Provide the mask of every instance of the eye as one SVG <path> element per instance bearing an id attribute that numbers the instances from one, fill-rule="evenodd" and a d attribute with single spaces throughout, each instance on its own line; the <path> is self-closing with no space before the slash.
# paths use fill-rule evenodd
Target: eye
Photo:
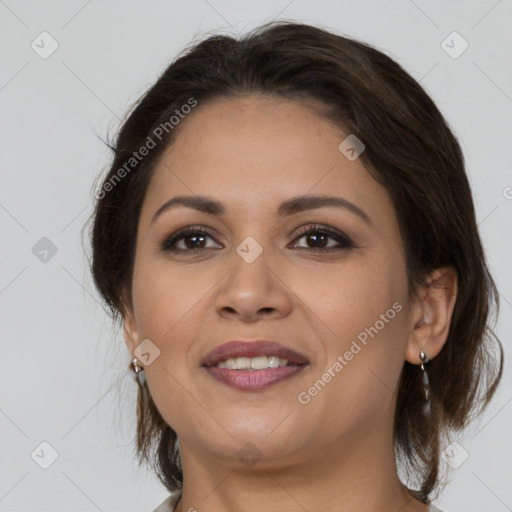
<path id="1" fill-rule="evenodd" d="M 303 238 L 306 240 L 306 244 L 311 243 L 314 245 L 307 247 L 302 246 L 298 248 L 314 251 L 322 251 L 327 252 L 351 248 L 355 246 L 349 237 L 342 233 L 332 228 L 325 226 L 313 225 L 304 229 L 295 240 L 299 240 Z M 339 245 L 333 247 L 332 244 L 329 248 L 329 239 L 336 241 Z"/>
<path id="2" fill-rule="evenodd" d="M 291 245 L 293 247 L 314 252 L 327 252 L 341 250 L 355 247 L 350 238 L 341 232 L 326 226 L 312 225 L 302 230 L 299 235 L 295 240 L 305 239 L 307 244 L 312 244 L 312 246 L 303 246 Z M 164 251 L 177 253 L 194 252 L 198 253 L 216 247 L 206 245 L 208 239 L 213 240 L 213 237 L 207 232 L 199 227 L 187 227 L 176 232 L 164 240 L 161 244 L 161 249 Z M 329 246 L 329 239 L 338 243 L 333 245 Z M 217 248 L 223 248 L 219 243 Z"/>
<path id="3" fill-rule="evenodd" d="M 161 245 L 161 250 L 172 252 L 200 252 L 211 247 L 205 247 L 205 242 L 207 238 L 214 239 L 205 231 L 197 227 L 189 227 L 178 231 L 163 241 Z"/>

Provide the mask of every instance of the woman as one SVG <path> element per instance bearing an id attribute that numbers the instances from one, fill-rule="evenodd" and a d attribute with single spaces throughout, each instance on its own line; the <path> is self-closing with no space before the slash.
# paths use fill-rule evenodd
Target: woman
<path id="1" fill-rule="evenodd" d="M 219 34 L 196 44 L 169 66 L 124 122 L 114 146 L 115 159 L 98 189 L 92 236 L 94 281 L 116 320 L 121 320 L 139 388 L 137 450 L 141 460 L 150 463 L 171 495 L 157 511 L 295 510 L 424 512 L 437 510 L 431 503 L 441 488 L 440 461 L 451 432 L 463 429 L 474 411 L 481 412 L 498 387 L 503 367 L 502 347 L 489 326 L 489 314 L 498 301 L 477 230 L 473 203 L 459 144 L 429 96 L 395 61 L 368 45 L 304 24 L 276 22 L 263 26 L 239 40 Z"/>

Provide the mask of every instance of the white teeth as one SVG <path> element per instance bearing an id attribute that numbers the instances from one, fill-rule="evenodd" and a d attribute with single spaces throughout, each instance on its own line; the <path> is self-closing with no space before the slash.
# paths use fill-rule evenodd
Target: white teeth
<path id="1" fill-rule="evenodd" d="M 272 356 L 260 356 L 252 358 L 243 357 L 227 359 L 218 363 L 216 367 L 225 368 L 233 370 L 258 370 L 270 368 L 276 368 L 280 366 L 287 366 L 289 360 L 270 355 Z"/>
<path id="2" fill-rule="evenodd" d="M 268 360 L 267 356 L 259 356 L 261 357 L 256 357 L 251 359 L 250 364 L 251 369 L 257 370 L 262 369 L 268 368 L 269 366 Z"/>
<path id="3" fill-rule="evenodd" d="M 241 357 L 240 357 L 236 359 L 236 369 L 247 369 L 245 370 L 251 369 L 251 358 Z"/>
<path id="4" fill-rule="evenodd" d="M 276 356 L 268 356 L 268 365 L 270 368 L 274 368 L 279 367 L 280 363 L 280 359 Z"/>

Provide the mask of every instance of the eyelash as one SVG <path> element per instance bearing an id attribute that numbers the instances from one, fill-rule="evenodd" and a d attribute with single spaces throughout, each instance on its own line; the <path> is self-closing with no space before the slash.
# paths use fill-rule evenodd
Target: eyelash
<path id="1" fill-rule="evenodd" d="M 339 243 L 340 247 L 320 248 L 298 248 L 311 252 L 330 252 L 353 248 L 356 246 L 349 237 L 342 233 L 326 226 L 316 225 L 311 225 L 300 232 L 293 241 L 299 240 L 305 236 L 313 233 L 322 235 L 326 235 Z M 173 247 L 177 242 L 194 235 L 206 235 L 207 237 L 214 238 L 202 228 L 193 226 L 179 230 L 164 240 L 161 244 L 161 250 L 173 253 L 194 253 L 199 254 L 212 248 L 184 249 L 177 249 Z"/>

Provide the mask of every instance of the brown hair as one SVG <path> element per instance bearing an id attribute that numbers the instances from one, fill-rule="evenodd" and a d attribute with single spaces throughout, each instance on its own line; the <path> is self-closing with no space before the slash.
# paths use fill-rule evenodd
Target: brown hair
<path id="1" fill-rule="evenodd" d="M 437 357 L 427 364 L 431 386 L 432 416 L 426 419 L 422 410 L 422 383 L 420 367 L 405 362 L 402 370 L 394 423 L 395 450 L 398 460 L 417 484 L 410 493 L 427 504 L 440 484 L 439 467 L 442 435 L 464 428 L 490 401 L 501 379 L 503 367 L 503 348 L 491 329 L 490 312 L 499 308 L 498 293 L 487 266 L 475 219 L 475 212 L 460 146 L 441 113 L 424 90 L 399 64 L 370 45 L 305 24 L 278 21 L 264 25 L 239 39 L 224 35 L 211 36 L 189 48 L 169 66 L 137 104 L 122 126 L 112 149 L 115 156 L 100 189 L 92 226 L 92 255 L 91 268 L 95 283 L 116 322 L 130 298 L 138 220 L 147 187 L 162 151 L 170 144 L 178 130 L 168 127 L 156 147 L 127 170 L 126 163 L 173 114 L 193 99 L 199 105 L 216 98 L 260 94 L 293 99 L 306 103 L 312 100 L 322 107 L 321 114 L 364 142 L 366 148 L 360 157 L 368 172 L 386 188 L 393 201 L 405 247 L 410 292 L 414 294 L 415 284 L 426 284 L 429 272 L 449 264 L 457 270 L 458 292 L 447 343 Z M 175 433 L 162 418 L 151 397 L 147 384 L 139 385 L 137 452 L 140 460 L 149 463 L 169 491 L 181 488 L 183 477 Z"/>

